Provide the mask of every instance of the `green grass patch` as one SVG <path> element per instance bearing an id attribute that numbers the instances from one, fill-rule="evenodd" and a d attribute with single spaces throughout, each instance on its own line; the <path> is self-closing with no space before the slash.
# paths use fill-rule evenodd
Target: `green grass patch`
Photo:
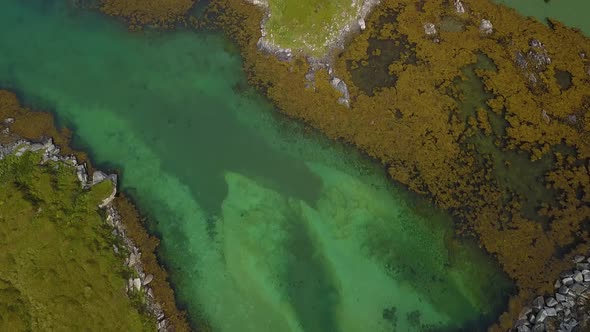
<path id="1" fill-rule="evenodd" d="M 322 57 L 327 51 L 328 43 L 336 37 L 347 23 L 356 19 L 362 6 L 362 0 L 269 0 L 269 7 L 271 16 L 266 23 L 267 37 L 271 42 L 281 47 L 302 51 L 313 56 Z"/>
<path id="2" fill-rule="evenodd" d="M 0 162 L 0 331 L 23 331 L 27 330 L 50 331 L 155 331 L 155 323 L 152 318 L 142 313 L 141 300 L 128 298 L 125 292 L 126 277 L 129 273 L 121 258 L 114 254 L 112 245 L 117 241 L 111 233 L 110 227 L 105 224 L 97 205 L 112 192 L 112 183 L 106 181 L 88 190 L 80 186 L 73 167 L 62 162 L 39 165 L 40 154 L 28 152 L 21 157 L 9 156 Z"/>

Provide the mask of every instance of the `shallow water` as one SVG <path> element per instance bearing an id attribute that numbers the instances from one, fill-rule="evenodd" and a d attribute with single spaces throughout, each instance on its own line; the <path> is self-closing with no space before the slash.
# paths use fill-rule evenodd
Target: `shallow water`
<path id="1" fill-rule="evenodd" d="M 541 22 L 546 23 L 546 18 L 558 20 L 566 25 L 580 29 L 585 35 L 590 35 L 590 21 L 588 18 L 588 13 L 590 10 L 590 1 L 584 0 L 551 0 L 547 2 L 540 0 L 494 0 L 497 2 L 515 9 L 523 15 L 535 17 Z"/>
<path id="2" fill-rule="evenodd" d="M 239 57 L 220 35 L 190 32 L 160 33 L 130 33 L 113 19 L 56 5 L 64 1 L 30 1 L 4 0 L 0 6 L 0 86 L 18 91 L 29 106 L 54 111 L 61 123 L 75 130 L 77 145 L 89 151 L 96 163 L 122 169 L 121 185 L 151 219 L 153 230 L 163 239 L 161 256 L 169 269 L 181 303 L 188 308 L 191 319 L 206 318 L 217 331 L 399 331 L 481 329 L 501 311 L 510 285 L 498 268 L 476 245 L 452 239 L 452 219 L 428 204 L 390 183 L 379 166 L 344 146 L 331 142 L 274 114 L 273 107 L 246 87 Z"/>

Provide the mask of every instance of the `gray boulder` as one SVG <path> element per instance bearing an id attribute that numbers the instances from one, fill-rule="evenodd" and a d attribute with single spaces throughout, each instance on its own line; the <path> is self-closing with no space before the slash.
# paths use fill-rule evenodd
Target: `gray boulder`
<path id="1" fill-rule="evenodd" d="M 536 315 L 535 319 L 535 323 L 543 323 L 548 315 L 546 310 L 544 309 L 543 309 Z"/>
<path id="2" fill-rule="evenodd" d="M 346 83 L 342 80 L 334 76 L 330 82 L 333 88 L 338 91 L 342 95 L 338 100 L 339 103 L 347 107 L 349 107 L 350 103 L 350 97 Z"/>
<path id="3" fill-rule="evenodd" d="M 533 300 L 532 305 L 533 310 L 538 311 L 542 309 L 544 307 L 545 303 L 543 296 L 538 296 Z"/>

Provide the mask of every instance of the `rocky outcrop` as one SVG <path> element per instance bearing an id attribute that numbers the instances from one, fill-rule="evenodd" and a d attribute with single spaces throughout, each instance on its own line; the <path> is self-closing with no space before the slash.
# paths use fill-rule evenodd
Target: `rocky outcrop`
<path id="1" fill-rule="evenodd" d="M 479 32 L 485 35 L 488 35 L 492 33 L 493 33 L 493 27 L 492 22 L 486 19 L 482 19 L 480 23 Z"/>
<path id="2" fill-rule="evenodd" d="M 338 103 L 348 108 L 350 107 L 350 96 L 347 84 L 343 80 L 338 77 L 336 77 L 333 68 L 328 64 L 322 61 L 315 60 L 311 58 L 307 58 L 310 64 L 310 70 L 305 74 L 306 86 L 308 88 L 315 89 L 315 78 L 316 80 L 315 72 L 319 70 L 326 70 L 329 76 L 330 85 L 337 91 L 342 95 L 338 99 Z"/>
<path id="3" fill-rule="evenodd" d="M 554 331 L 560 332 L 581 331 L 586 331 L 590 326 L 590 258 L 579 255 L 574 257 L 573 262 L 576 265 L 574 269 L 565 271 L 560 274 L 560 279 L 556 280 L 554 286 L 555 290 L 554 294 L 536 297 L 529 306 L 523 308 L 516 323 L 511 331 L 526 332 L 535 331 L 533 332 Z"/>
<path id="4" fill-rule="evenodd" d="M 459 0 L 455 0 L 454 3 L 454 5 L 456 13 L 461 14 L 465 13 L 465 9 L 463 3 Z"/>
<path id="5" fill-rule="evenodd" d="M 366 27 L 365 20 L 373 8 L 380 3 L 380 0 L 364 0 L 357 18 L 353 20 L 340 29 L 339 33 L 334 33 L 332 39 L 328 41 L 328 46 L 326 52 L 322 61 L 328 63 L 335 50 L 340 50 L 344 48 L 345 39 L 352 33 L 364 30 Z M 289 48 L 284 48 L 269 41 L 267 37 L 268 33 L 265 27 L 266 23 L 272 14 L 269 9 L 268 0 L 246 0 L 251 3 L 264 9 L 265 14 L 260 24 L 260 32 L 261 36 L 257 43 L 258 49 L 266 53 L 273 54 L 283 61 L 290 61 L 293 57 L 293 53 L 298 50 L 292 50 Z"/>
<path id="6" fill-rule="evenodd" d="M 552 61 L 552 60 L 542 42 L 537 39 L 531 39 L 529 42 L 529 49 L 524 52 L 520 50 L 516 51 L 514 62 L 517 68 L 519 68 L 529 83 L 530 88 L 534 89 L 543 87 L 543 83 L 540 77 L 540 74 L 545 71 Z"/>
<path id="7" fill-rule="evenodd" d="M 347 107 L 351 106 L 350 105 L 350 96 L 348 91 L 348 87 L 344 81 L 339 78 L 335 77 L 334 76 L 331 80 L 331 84 L 334 89 L 341 93 L 342 96 L 338 98 L 338 103 Z"/>

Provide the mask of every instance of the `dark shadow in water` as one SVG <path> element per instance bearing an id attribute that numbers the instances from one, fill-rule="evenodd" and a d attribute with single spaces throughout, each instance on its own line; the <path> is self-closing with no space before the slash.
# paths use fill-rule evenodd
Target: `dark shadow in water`
<path id="1" fill-rule="evenodd" d="M 294 256 L 290 258 L 286 273 L 287 293 L 302 326 L 304 331 L 315 332 L 323 332 L 338 331 L 335 310 L 339 301 L 338 291 L 332 277 L 326 267 L 326 263 L 321 261 L 321 257 L 317 256 L 317 251 L 305 226 L 301 225 L 299 220 L 294 218 L 290 222 L 289 240 L 287 244 L 289 251 Z"/>

